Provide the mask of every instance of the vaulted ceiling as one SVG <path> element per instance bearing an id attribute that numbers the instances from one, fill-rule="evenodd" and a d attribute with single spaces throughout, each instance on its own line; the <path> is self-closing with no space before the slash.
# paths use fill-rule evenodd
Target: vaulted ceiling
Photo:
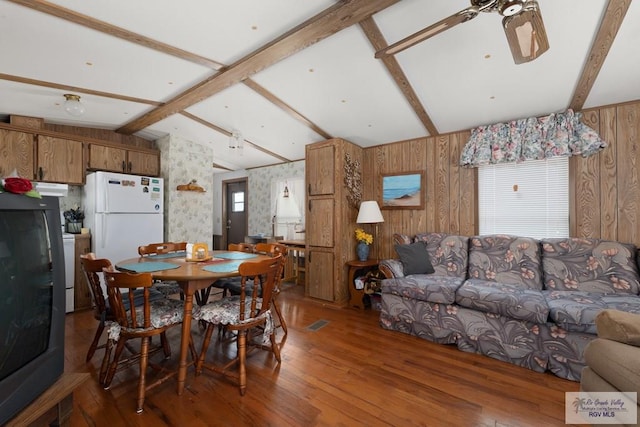
<path id="1" fill-rule="evenodd" d="M 571 108 L 580 109 L 640 99 L 640 3 L 629 0 L 538 0 L 551 49 L 532 62 L 514 65 L 498 13 L 485 13 L 391 57 L 376 60 L 375 52 L 470 5 L 468 0 L 183 0 L 58 0 L 54 1 L 0 0 L 0 116 L 18 115 L 44 118 L 47 123 L 103 128 L 154 139 L 170 133 L 213 147 L 214 171 L 250 168 L 304 158 L 304 145 L 332 137 L 342 137 L 364 147 L 461 130 L 512 119 L 542 115 Z M 70 116 L 63 110 L 64 93 L 79 94 L 86 110 L 81 117 Z M 229 135 L 238 130 L 245 141 L 243 152 L 228 148 Z"/>

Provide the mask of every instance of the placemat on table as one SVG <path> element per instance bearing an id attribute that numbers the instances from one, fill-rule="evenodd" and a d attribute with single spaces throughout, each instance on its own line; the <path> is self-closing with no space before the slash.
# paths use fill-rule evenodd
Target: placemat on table
<path id="1" fill-rule="evenodd" d="M 148 258 L 157 259 L 165 259 L 170 258 L 185 257 L 186 255 L 186 251 L 179 251 L 177 252 L 173 252 L 162 254 L 149 255 Z"/>
<path id="2" fill-rule="evenodd" d="M 239 266 L 242 262 L 240 261 L 231 261 L 233 262 L 228 262 L 217 264 L 212 265 L 208 265 L 202 268 L 204 270 L 215 273 L 232 272 L 238 270 Z"/>
<path id="3" fill-rule="evenodd" d="M 164 262 L 142 262 L 144 263 L 128 264 L 118 265 L 117 267 L 120 269 L 131 271 L 138 273 L 159 271 L 179 268 L 180 266 L 176 264 Z"/>
<path id="4" fill-rule="evenodd" d="M 238 252 L 224 252 L 222 253 L 217 253 L 216 252 L 215 257 L 219 258 L 230 259 L 238 260 L 239 259 L 245 259 L 254 258 L 258 256 L 258 255 L 250 253 Z"/>

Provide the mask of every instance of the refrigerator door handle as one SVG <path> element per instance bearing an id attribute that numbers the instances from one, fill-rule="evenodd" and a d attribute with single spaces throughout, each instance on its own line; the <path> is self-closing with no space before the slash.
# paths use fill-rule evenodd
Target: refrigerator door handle
<path id="1" fill-rule="evenodd" d="M 102 228 L 101 226 L 102 231 L 102 235 L 100 240 L 102 249 L 106 248 L 105 247 L 106 240 L 107 236 L 107 214 L 103 214 L 102 216 L 101 214 Z"/>

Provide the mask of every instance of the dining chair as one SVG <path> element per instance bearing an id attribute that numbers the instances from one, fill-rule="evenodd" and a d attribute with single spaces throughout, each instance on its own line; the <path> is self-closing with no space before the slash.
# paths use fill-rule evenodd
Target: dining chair
<path id="1" fill-rule="evenodd" d="M 288 249 L 285 245 L 278 243 L 257 243 L 254 248 L 254 252 L 267 255 L 274 257 L 278 255 L 282 255 L 280 270 L 276 275 L 276 282 L 274 288 L 274 292 L 272 304 L 278 318 L 279 323 L 275 326 L 282 328 L 284 334 L 281 343 L 285 339 L 288 333 L 287 326 L 284 317 L 277 301 L 277 297 L 281 290 L 281 284 L 288 253 Z M 240 295 L 240 282 L 239 278 L 232 278 L 225 281 L 225 291 L 227 295 Z M 247 293 L 253 292 L 253 287 L 252 282 L 248 282 L 245 288 Z"/>
<path id="2" fill-rule="evenodd" d="M 211 288 L 216 288 L 221 290 L 223 297 L 230 295 L 229 290 L 226 288 L 232 283 L 236 283 L 236 286 L 239 286 L 240 278 L 238 277 L 232 277 L 230 278 L 220 279 L 213 283 L 210 287 L 205 289 L 206 293 L 206 298 L 202 295 L 203 304 L 206 303 L 209 297 Z M 227 247 L 229 251 L 236 251 L 250 253 L 254 253 L 255 249 L 255 245 L 248 243 L 230 243 Z"/>
<path id="3" fill-rule="evenodd" d="M 166 334 L 166 330 L 182 324 L 184 307 L 183 301 L 167 298 L 154 301 L 150 301 L 150 292 L 153 281 L 150 273 L 139 273 L 119 272 L 112 269 L 103 269 L 109 301 L 115 320 L 108 329 L 108 337 L 106 354 L 109 358 L 107 374 L 102 385 L 105 389 L 109 389 L 114 376 L 119 366 L 124 364 L 120 360 L 126 344 L 129 340 L 140 339 L 140 350 L 136 357 L 127 359 L 126 366 L 130 366 L 134 361 L 139 361 L 139 375 L 137 392 L 136 413 L 142 413 L 146 392 L 177 373 L 177 369 L 169 371 L 159 365 L 149 362 L 150 341 L 152 336 L 160 336 L 162 348 L 166 359 L 171 356 L 171 351 Z M 147 367 L 151 367 L 156 370 L 161 371 L 164 375 L 150 384 L 146 383 L 146 375 Z M 137 290 L 143 290 L 143 303 L 140 307 L 134 304 Z M 193 360 L 196 361 L 196 353 L 191 334 L 189 340 L 189 346 Z M 194 306 L 194 312 L 198 312 L 198 306 Z M 109 357 L 114 347 L 113 357 Z"/>
<path id="4" fill-rule="evenodd" d="M 283 257 L 280 255 L 259 261 L 242 262 L 239 267 L 239 272 L 241 276 L 241 291 L 240 295 L 226 297 L 207 304 L 201 307 L 199 313 L 194 314 L 194 319 L 205 322 L 207 326 L 204 337 L 201 350 L 196 365 L 196 375 L 200 375 L 204 368 L 237 380 L 241 395 L 245 395 L 247 382 L 246 367 L 246 359 L 248 351 L 248 345 L 254 347 L 255 332 L 262 334 L 261 343 L 258 347 L 267 348 L 273 353 L 278 363 L 281 363 L 280 349 L 276 342 L 271 311 L 272 298 L 277 274 Z M 222 325 L 228 330 L 237 332 L 236 344 L 237 348 L 236 357 L 222 366 L 212 363 L 205 363 L 208 348 L 216 325 Z M 258 292 L 254 292 L 249 296 L 245 291 L 245 285 L 250 280 L 261 288 L 260 297 Z M 237 363 L 239 372 L 233 372 L 229 369 Z"/>
<path id="5" fill-rule="evenodd" d="M 107 259 L 97 259 L 94 253 L 89 253 L 80 255 L 81 268 L 84 274 L 89 291 L 93 307 L 94 318 L 99 322 L 92 342 L 88 350 L 85 360 L 87 364 L 94 356 L 96 350 L 106 348 L 106 344 L 99 345 L 100 340 L 106 327 L 111 325 L 115 319 L 108 300 L 105 296 L 104 289 L 101 280 L 103 269 L 113 269 L 112 263 Z M 142 290 L 136 290 L 134 293 L 134 304 L 137 306 L 142 305 L 144 296 Z M 106 375 L 106 366 L 109 357 L 103 357 L 99 379 L 102 384 Z M 152 301 L 164 299 L 164 295 L 159 292 L 154 290 L 149 290 L 149 299 Z M 132 354 L 137 351 L 131 350 Z"/>
<path id="6" fill-rule="evenodd" d="M 138 247 L 138 252 L 140 256 L 149 256 L 170 254 L 186 250 L 186 242 L 174 243 L 176 242 L 161 242 L 159 243 L 152 243 Z M 174 281 L 165 281 L 155 280 L 153 286 L 157 290 L 161 292 L 166 296 L 172 296 L 170 295 L 180 294 L 180 298 L 184 300 L 184 295 L 178 283 Z"/>

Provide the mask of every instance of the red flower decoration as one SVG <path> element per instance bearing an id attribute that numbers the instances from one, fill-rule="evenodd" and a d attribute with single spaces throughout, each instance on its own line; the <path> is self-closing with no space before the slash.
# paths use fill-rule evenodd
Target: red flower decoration
<path id="1" fill-rule="evenodd" d="M 12 177 L 8 177 L 10 178 L 5 178 L 4 183 L 4 189 L 9 192 L 17 194 L 23 194 L 27 193 L 33 189 L 33 185 L 29 180 L 22 178 Z"/>

